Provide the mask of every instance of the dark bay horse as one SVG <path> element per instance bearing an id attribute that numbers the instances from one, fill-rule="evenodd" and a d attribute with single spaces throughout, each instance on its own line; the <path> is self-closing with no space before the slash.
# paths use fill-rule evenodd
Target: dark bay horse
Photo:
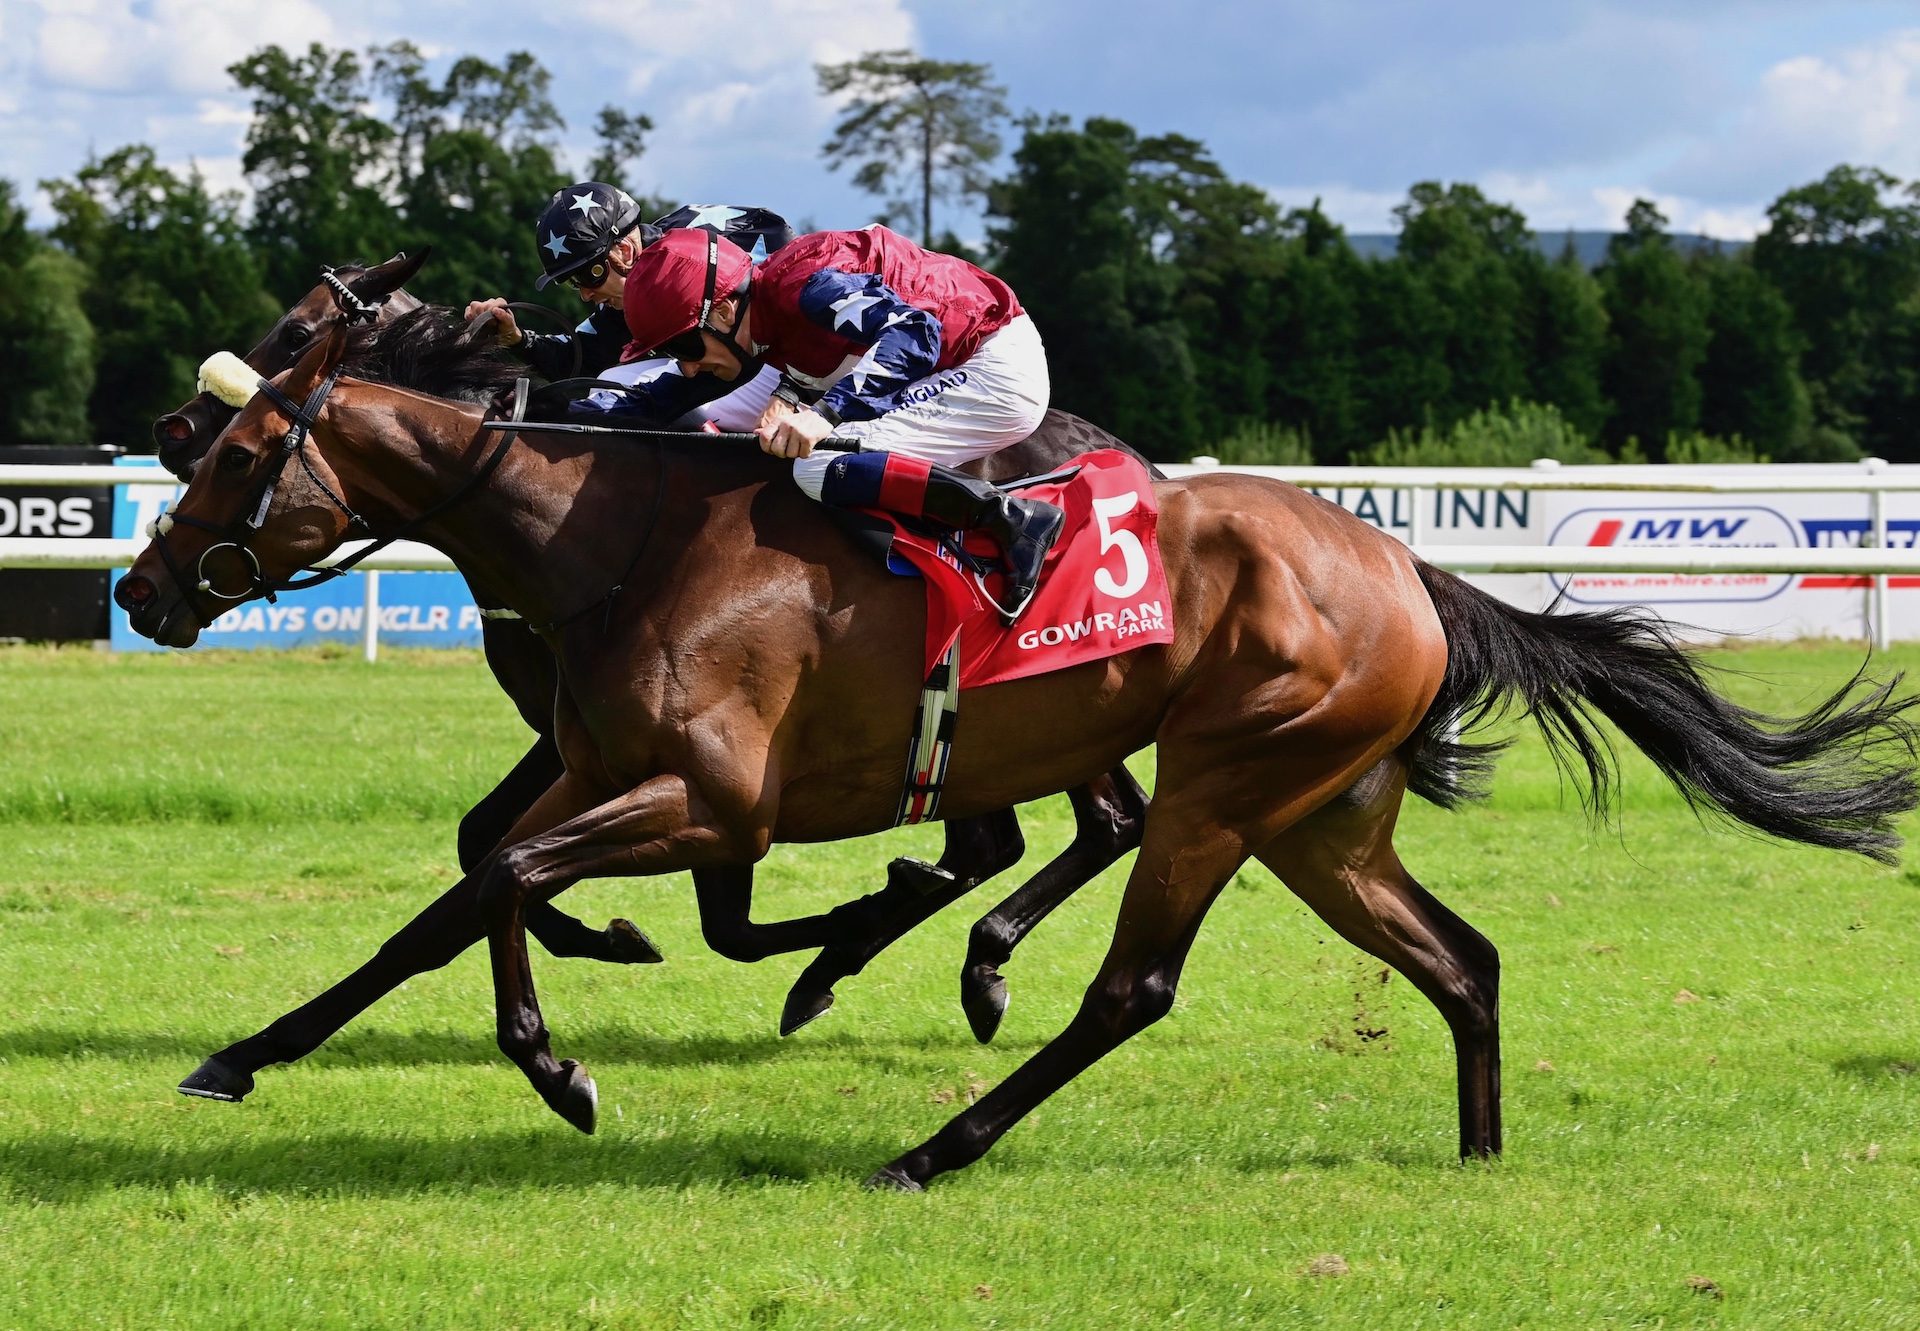
<path id="1" fill-rule="evenodd" d="M 704 938 L 716 952 L 742 962 L 807 948 L 823 949 L 796 980 L 782 1011 L 783 1035 L 828 1010 L 836 981 L 856 973 L 907 930 L 1018 861 L 1025 852 L 1018 821 L 1010 809 L 945 823 L 946 845 L 936 865 L 896 859 L 884 889 L 823 915 L 755 925 L 749 918 L 753 873 L 743 866 L 711 867 L 694 874 Z M 346 370 L 354 375 L 461 401 L 489 403 L 524 371 L 517 360 L 494 348 L 491 332 L 464 331 L 451 312 L 424 306 L 403 289 L 431 252 L 329 270 L 243 358 L 260 376 L 276 376 L 336 327 L 347 331 Z M 977 1039 L 990 1041 L 1004 1014 L 1008 993 L 1000 970 L 1021 940 L 1073 892 L 1138 844 L 1146 797 L 1122 765 L 1067 793 L 1076 817 L 1076 834 L 1066 848 L 973 929 L 962 971 L 961 1001 Z M 460 821 L 458 863 L 469 872 L 562 771 L 552 736 L 557 676 L 552 652 L 523 623 L 488 619 L 482 625 L 488 666 L 537 739 L 508 775 Z M 409 975 L 410 946 L 440 951 L 428 936 L 459 907 L 444 901 L 418 919 L 364 971 L 320 999 L 218 1056 L 221 1076 L 190 1079 L 185 1089 L 225 1097 L 245 1094 L 252 1073 L 269 1063 L 299 1058 Z M 1079 452 L 1127 446 L 1079 418 L 1053 411 L 1032 438 L 966 468 L 995 482 L 1048 472 Z M 623 918 L 598 931 L 545 902 L 528 911 L 527 928 L 552 955 L 618 962 L 661 960 L 649 938 Z M 185 481 L 237 411 L 204 392 L 154 423 L 154 435 L 162 464 Z"/>
<path id="2" fill-rule="evenodd" d="M 1855 681 L 1800 719 L 1768 719 L 1721 699 L 1660 623 L 1608 611 L 1547 615 L 1519 611 L 1418 560 L 1398 541 L 1299 489 L 1250 475 L 1218 474 L 1155 485 L 1176 640 L 1096 664 L 972 691 L 956 732 L 947 796 L 956 815 L 1004 808 L 1084 781 L 1155 743 L 1159 778 L 1110 948 L 1067 1029 L 941 1130 L 878 1171 L 872 1183 L 910 1190 L 974 1160 L 1049 1094 L 1170 1009 L 1184 960 L 1215 897 L 1247 858 L 1260 859 L 1342 936 L 1405 974 L 1441 1011 L 1456 1042 L 1461 1153 L 1499 1151 L 1498 962 L 1494 946 L 1422 888 L 1393 850 L 1394 819 L 1410 783 L 1450 803 L 1491 754 L 1447 735 L 1511 700 L 1527 709 L 1606 810 L 1612 754 L 1591 713 L 1607 717 L 1698 805 L 1776 837 L 1893 859 L 1893 818 L 1915 806 L 1913 698 Z M 403 528 L 449 554 L 477 588 L 546 625 L 562 676 L 556 735 L 566 770 L 465 882 L 488 923 L 499 1044 L 553 1109 L 590 1132 L 597 1098 L 585 1069 L 554 1057 L 535 993 L 522 913 L 580 880 L 752 863 L 773 844 L 863 836 L 891 822 L 920 663 L 920 589 L 888 577 L 847 546 L 770 460 L 678 445 L 619 449 L 535 432 L 498 446 L 478 410 L 335 376 L 345 344 L 337 332 L 241 412 L 179 504 L 182 523 L 152 542 L 114 593 L 137 630 L 166 645 L 189 646 L 212 605 L 173 576 L 227 543 L 257 560 L 262 591 L 339 545 L 355 517 L 376 532 Z"/>

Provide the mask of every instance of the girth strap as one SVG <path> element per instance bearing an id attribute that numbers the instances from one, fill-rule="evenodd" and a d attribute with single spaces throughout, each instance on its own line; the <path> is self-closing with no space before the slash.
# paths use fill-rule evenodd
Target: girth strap
<path id="1" fill-rule="evenodd" d="M 960 636 L 957 632 L 948 650 L 925 680 L 909 746 L 906 781 L 894 826 L 934 820 L 938 815 L 957 717 L 960 673 Z"/>

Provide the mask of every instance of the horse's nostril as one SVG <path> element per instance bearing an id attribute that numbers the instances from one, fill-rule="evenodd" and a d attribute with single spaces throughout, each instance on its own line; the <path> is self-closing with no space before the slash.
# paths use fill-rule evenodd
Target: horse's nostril
<path id="1" fill-rule="evenodd" d="M 177 412 L 158 417 L 153 423 L 152 432 L 155 441 L 163 450 L 169 446 L 189 442 L 194 434 L 194 426 L 185 414 Z"/>
<path id="2" fill-rule="evenodd" d="M 144 607 L 152 601 L 157 593 L 152 583 L 144 577 L 130 574 L 118 581 L 114 589 L 113 598 L 116 604 L 125 611 L 134 612 Z"/>

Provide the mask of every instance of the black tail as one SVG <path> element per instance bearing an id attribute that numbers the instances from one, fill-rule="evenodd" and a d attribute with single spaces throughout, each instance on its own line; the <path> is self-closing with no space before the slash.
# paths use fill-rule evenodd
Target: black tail
<path id="1" fill-rule="evenodd" d="M 1699 665 L 1660 620 L 1624 611 L 1533 613 L 1518 610 L 1439 569 L 1421 563 L 1418 569 L 1446 632 L 1450 653 L 1441 689 L 1415 737 L 1409 789 L 1447 808 L 1481 793 L 1501 744 L 1466 744 L 1456 735 L 1519 704 L 1538 723 L 1563 771 L 1576 775 L 1584 765 L 1590 811 L 1605 818 L 1614 804 L 1615 755 L 1591 713 L 1603 715 L 1658 766 L 1696 810 L 1708 810 L 1782 839 L 1857 852 L 1891 864 L 1899 842 L 1892 820 L 1920 803 L 1913 763 L 1919 732 L 1907 715 L 1920 698 L 1894 696 L 1901 677 L 1880 685 L 1857 676 L 1804 717 L 1777 719 L 1736 706 L 1709 688 Z"/>

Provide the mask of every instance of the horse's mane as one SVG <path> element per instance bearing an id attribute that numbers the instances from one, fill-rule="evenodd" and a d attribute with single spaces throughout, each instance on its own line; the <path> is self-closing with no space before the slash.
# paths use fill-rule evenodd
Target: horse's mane
<path id="1" fill-rule="evenodd" d="M 528 371 L 523 363 L 497 346 L 487 328 L 469 338 L 467 322 L 451 307 L 424 305 L 375 327 L 369 335 L 352 343 L 342 368 L 353 377 L 389 384 L 444 398 L 474 402 L 486 401 Z"/>

